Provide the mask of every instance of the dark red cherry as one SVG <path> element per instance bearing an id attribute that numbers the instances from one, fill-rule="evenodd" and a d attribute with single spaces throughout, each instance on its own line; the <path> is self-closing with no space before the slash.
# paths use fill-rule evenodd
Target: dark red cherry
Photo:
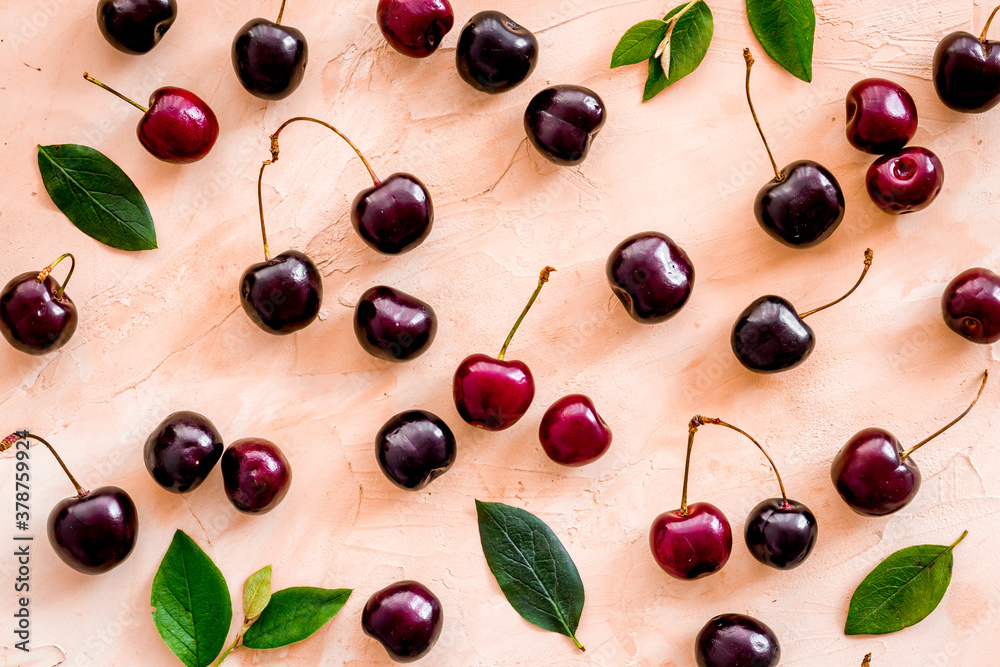
<path id="1" fill-rule="evenodd" d="M 525 112 L 524 125 L 529 141 L 549 161 L 562 166 L 572 166 L 582 163 L 587 156 L 593 142 L 606 122 L 606 112 L 603 100 L 593 91 L 585 87 L 573 85 L 559 85 L 544 89 L 531 100 Z"/>
<path id="2" fill-rule="evenodd" d="M 942 163 L 934 153 L 923 147 L 910 147 L 895 153 L 882 156 L 873 163 L 867 172 L 866 187 L 871 200 L 885 212 L 893 214 L 909 213 L 922 210 L 931 204 L 939 194 L 944 182 L 944 171 Z"/>
<path id="3" fill-rule="evenodd" d="M 884 79 L 870 78 L 856 83 L 849 91 L 846 98 L 847 120 L 846 136 L 854 148 L 878 155 L 899 151 L 911 140 L 918 126 L 918 116 L 915 103 L 911 95 L 900 85 Z"/>
<path id="4" fill-rule="evenodd" d="M 684 580 L 698 579 L 719 571 L 729 559 L 732 549 L 732 530 L 727 518 L 717 507 L 708 503 L 696 503 L 687 507 L 686 511 L 678 510 L 663 513 L 654 520 L 649 534 L 650 546 L 655 560 L 664 571 L 676 578 Z"/>
<path id="5" fill-rule="evenodd" d="M 628 237 L 613 250 L 606 263 L 606 274 L 613 293 L 617 296 L 633 319 L 642 323 L 653 324 L 665 321 L 673 316 L 687 303 L 693 289 L 695 273 L 694 268 L 687 254 L 667 236 L 658 232 L 645 232 Z"/>
<path id="6" fill-rule="evenodd" d="M 40 272 L 29 272 L 21 274 L 9 281 L 0 293 L 0 332 L 10 345 L 21 352 L 36 356 L 55 351 L 64 346 L 72 337 L 78 325 L 78 313 L 74 303 L 51 275 L 51 270 L 65 257 L 71 257 L 68 253 Z M 73 271 L 72 267 L 66 280 L 67 285 Z"/>
<path id="7" fill-rule="evenodd" d="M 1000 341 L 1000 276 L 986 268 L 972 268 L 961 273 L 948 285 L 942 298 L 942 314 L 947 325 L 955 332 L 970 341 L 981 344 L 990 344 Z"/>
<path id="8" fill-rule="evenodd" d="M 315 264 L 301 252 L 290 250 L 267 261 L 255 264 L 247 268 L 240 280 L 240 292 L 243 309 L 254 323 L 266 332 L 279 335 L 291 334 L 309 325 L 317 317 L 322 301 L 322 279 Z"/>
<path id="9" fill-rule="evenodd" d="M 775 634 L 767 625 L 749 616 L 732 613 L 717 616 L 710 620 L 698 634 L 695 646 L 695 654 L 698 667 L 778 667 L 781 653 L 779 643 Z"/>
<path id="10" fill-rule="evenodd" d="M 777 569 L 787 570 L 795 568 L 802 564 L 813 550 L 818 536 L 818 528 L 815 516 L 806 506 L 793 500 L 786 501 L 781 498 L 770 498 L 759 503 L 750 513 L 745 524 L 744 536 L 747 547 L 753 557 L 761 563 Z"/>
<path id="11" fill-rule="evenodd" d="M 612 441 L 612 433 L 606 422 L 600 417 L 591 399 L 585 395 L 575 394 L 561 398 L 551 405 L 542 418 L 539 429 L 539 439 L 546 454 L 557 463 L 568 466 L 581 466 L 595 461 L 603 456 L 609 449 Z"/>
<path id="12" fill-rule="evenodd" d="M 263 18 L 255 18 L 245 23 L 235 37 L 231 47 L 232 65 L 243 88 L 258 98 L 269 100 L 278 100 L 286 98 L 298 88 L 304 76 L 308 60 L 308 44 L 301 30 L 281 24 L 281 16 L 276 22 Z"/>
<path id="13" fill-rule="evenodd" d="M 210 420 L 200 414 L 188 411 L 180 411 L 172 414 L 165 418 L 147 438 L 144 448 L 144 461 L 151 476 L 163 488 L 174 493 L 186 493 L 192 491 L 202 484 L 221 457 L 224 447 L 221 436 Z"/>
<path id="14" fill-rule="evenodd" d="M 439 638 L 443 624 L 443 610 L 437 597 L 423 585 L 414 581 L 399 581 L 373 594 L 366 603 L 362 615 L 362 628 L 365 634 L 378 640 L 394 661 L 403 663 L 416 661 L 429 652 Z"/>
<path id="15" fill-rule="evenodd" d="M 529 77 L 536 66 L 539 48 L 537 40 L 531 32 L 499 11 L 483 11 L 473 16 L 462 30 L 456 53 L 457 70 L 462 79 L 479 91 L 494 94 L 513 89 Z"/>
<path id="16" fill-rule="evenodd" d="M 411 410 L 395 415 L 381 428 L 376 437 L 376 456 L 383 473 L 398 487 L 409 490 L 420 490 L 448 471 L 455 462 L 457 453 L 454 435 L 445 422 L 432 413 L 421 410 Z"/>
<path id="17" fill-rule="evenodd" d="M 360 298 L 354 314 L 354 331 L 363 349 L 374 357 L 393 362 L 407 361 L 419 357 L 433 342 L 437 329 L 437 318 L 430 305 L 404 292 L 385 286 L 376 286 L 366 291 Z"/>
<path id="18" fill-rule="evenodd" d="M 283 500 L 289 490 L 292 478 L 292 472 L 289 462 L 281 451 L 273 442 L 258 438 L 248 438 L 235 441 L 222 455 L 221 466 L 226 495 L 238 511 L 248 514 L 263 514 L 271 511 Z"/>
<path id="19" fill-rule="evenodd" d="M 830 171 L 818 163 L 808 160 L 800 160 L 785 167 L 780 173 L 782 179 L 774 178 L 758 192 L 754 205 L 754 212 L 759 225 L 774 239 L 789 247 L 802 249 L 815 246 L 830 237 L 844 219 L 846 209 L 843 192 L 837 180 Z"/>
<path id="20" fill-rule="evenodd" d="M 454 25 L 454 12 L 448 0 L 379 0 L 376 15 L 379 27 L 386 40 L 394 49 L 407 56 L 422 58 L 429 56 L 437 49 L 444 37 Z"/>
<path id="21" fill-rule="evenodd" d="M 896 512 L 910 503 L 918 491 L 921 483 L 921 474 L 916 463 L 910 457 L 902 458 L 903 450 L 898 440 L 889 432 L 879 428 L 867 428 L 854 435 L 835 457 L 830 474 L 838 492 L 851 509 L 864 516 L 882 516 Z"/>
<path id="22" fill-rule="evenodd" d="M 121 52 L 133 55 L 139 55 L 147 53 L 155 47 L 176 19 L 178 9 L 176 0 L 99 0 L 97 8 L 97 18 L 99 27 L 103 35 L 110 44 Z"/>
<path id="23" fill-rule="evenodd" d="M 351 221 L 356 231 L 369 246 L 382 254 L 400 254 L 411 250 L 422 243 L 430 233 L 434 218 L 434 211 L 430 194 L 422 182 L 414 176 L 404 173 L 396 173 L 379 183 L 359 193 L 352 204 Z"/>
<path id="24" fill-rule="evenodd" d="M 994 10 L 979 37 L 963 31 L 953 32 L 942 39 L 935 51 L 933 62 L 933 75 L 935 87 L 939 97 L 944 104 L 953 110 L 966 113 L 981 113 L 996 107 L 1000 100 L 1000 42 L 988 40 L 987 36 L 992 20 L 998 11 Z"/>

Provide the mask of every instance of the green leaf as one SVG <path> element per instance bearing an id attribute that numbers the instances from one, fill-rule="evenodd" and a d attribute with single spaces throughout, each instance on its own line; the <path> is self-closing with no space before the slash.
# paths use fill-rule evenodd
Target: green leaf
<path id="1" fill-rule="evenodd" d="M 272 593 L 271 589 L 272 567 L 268 565 L 249 577 L 244 584 L 243 603 L 245 618 L 251 620 L 259 616 L 270 601 Z"/>
<path id="2" fill-rule="evenodd" d="M 812 0 L 746 0 L 747 15 L 751 27 L 757 39 L 766 52 L 772 59 L 789 72 L 803 81 L 810 82 L 812 78 L 812 61 L 816 18 Z"/>
<path id="3" fill-rule="evenodd" d="M 223 648 L 232 621 L 232 605 L 224 576 L 205 552 L 183 531 L 177 530 L 153 580 L 150 603 L 154 608 L 152 615 L 155 626 L 166 645 L 187 667 L 205 667 L 213 661 Z"/>
<path id="4" fill-rule="evenodd" d="M 612 56 L 611 68 L 640 63 L 652 57 L 667 33 L 668 24 L 664 21 L 656 20 L 647 20 L 632 26 L 623 36 L 616 47 Z"/>
<path id="5" fill-rule="evenodd" d="M 482 548 L 489 567 L 510 604 L 527 621 L 541 628 L 568 636 L 583 650 L 575 635 L 585 603 L 584 588 L 577 569 L 568 553 L 551 529 L 542 521 L 527 511 L 499 503 L 489 503 L 476 500 L 476 504 Z"/>
<path id="6" fill-rule="evenodd" d="M 253 649 L 269 649 L 283 647 L 306 639 L 320 629 L 340 611 L 352 593 L 351 589 L 341 589 L 329 590 L 320 588 L 298 587 L 276 591 L 257 621 L 246 631 L 242 644 Z"/>
<path id="7" fill-rule="evenodd" d="M 155 249 L 157 245 L 153 221 L 144 199 L 132 180 L 111 160 L 95 149 L 75 144 L 38 146 L 37 161 L 44 185 L 53 202 L 77 228 L 100 242 L 117 249 L 132 251 Z"/>
<path id="8" fill-rule="evenodd" d="M 670 11 L 665 17 L 669 27 L 662 41 L 662 56 L 650 58 L 649 71 L 644 91 L 643 102 L 651 99 L 670 85 L 691 74 L 701 63 L 706 55 L 714 34 L 714 21 L 710 7 L 702 0 L 696 2 L 683 4 Z"/>
<path id="9" fill-rule="evenodd" d="M 920 622 L 935 610 L 946 592 L 951 580 L 953 567 L 953 549 L 967 536 L 967 531 L 951 546 L 923 545 L 906 548 L 892 554 L 876 567 L 859 585 L 851 599 L 845 630 L 845 635 L 880 635 L 896 632 Z"/>

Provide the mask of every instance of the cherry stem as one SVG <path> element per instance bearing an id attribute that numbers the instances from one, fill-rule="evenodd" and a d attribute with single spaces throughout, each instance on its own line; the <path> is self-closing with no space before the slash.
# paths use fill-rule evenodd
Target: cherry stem
<path id="1" fill-rule="evenodd" d="M 345 135 L 334 126 L 321 120 L 309 117 L 294 117 L 284 122 L 275 133 L 270 136 L 271 144 L 272 162 L 277 162 L 279 152 L 278 141 L 278 136 L 284 128 L 292 123 L 299 121 L 307 121 L 315 123 L 327 128 L 336 134 L 341 138 L 351 147 L 361 160 L 369 173 L 375 186 L 379 186 L 381 182 L 376 175 L 367 159 L 354 143 Z"/>
<path id="2" fill-rule="evenodd" d="M 275 23 L 280 26 L 282 19 L 285 8 L 286 0 L 282 0 L 282 1 L 277 19 Z"/>
<path id="3" fill-rule="evenodd" d="M 1000 10 L 1000 6 L 997 6 L 993 11 L 987 21 L 985 25 L 981 34 L 980 39 L 983 43 L 987 43 L 987 34 L 990 28 L 992 22 L 995 17 Z"/>
<path id="4" fill-rule="evenodd" d="M 269 160 L 263 162 L 260 169 L 258 179 L 257 189 L 261 229 L 265 261 L 266 262 L 270 261 L 265 222 L 264 213 L 262 193 L 262 179 L 265 167 L 273 163 Z"/>
<path id="5" fill-rule="evenodd" d="M 984 390 L 988 380 L 989 374 L 988 370 L 984 371 L 981 385 L 977 394 L 971 403 L 962 414 L 942 428 L 902 453 L 899 459 L 904 460 L 921 447 L 950 429 L 958 423 L 969 414 L 980 398 Z"/>
<path id="6" fill-rule="evenodd" d="M 20 439 L 24 439 L 31 438 L 41 443 L 48 448 L 72 483 L 80 497 L 86 496 L 89 492 L 81 487 L 62 459 L 50 443 L 44 439 L 29 432 L 25 431 L 18 433 L 12 434 L 0 441 L 0 452 L 6 451 Z"/>
<path id="7" fill-rule="evenodd" d="M 104 89 L 134 106 L 145 113 L 148 112 L 148 108 L 143 106 L 120 93 L 116 90 L 90 76 L 87 72 L 84 72 L 83 77 L 88 81 Z"/>
<path id="8" fill-rule="evenodd" d="M 548 282 L 551 272 L 557 271 L 554 267 L 546 266 L 540 273 L 538 285 L 530 298 L 521 314 L 515 323 L 503 345 L 498 356 L 498 360 L 503 361 L 508 347 L 520 325 L 537 298 L 544 284 Z"/>
<path id="9" fill-rule="evenodd" d="M 870 667 L 871 663 L 871 659 L 872 653 L 867 653 L 869 654 L 866 654 L 861 665 L 861 667 Z"/>
<path id="10" fill-rule="evenodd" d="M 712 424 L 722 426 L 728 428 L 741 434 L 754 443 L 763 454 L 769 463 L 777 479 L 781 493 L 783 503 L 786 507 L 789 505 L 787 496 L 783 482 L 776 466 L 773 460 L 764 447 L 755 439 L 743 430 L 720 419 L 705 417 L 699 415 L 692 419 L 692 423 L 697 425 Z"/>
<path id="11" fill-rule="evenodd" d="M 748 104 L 754 121 L 763 142 L 775 174 L 775 180 L 779 182 L 783 181 L 785 177 L 779 170 L 772 153 L 755 111 L 750 92 L 750 86 L 751 70 L 754 63 L 755 62 L 749 48 L 745 48 L 743 52 L 744 58 L 746 62 L 746 95 Z"/>
<path id="12" fill-rule="evenodd" d="M 857 290 L 865 278 L 871 266 L 873 259 L 873 250 L 869 248 L 865 252 L 864 267 L 860 277 L 853 287 L 844 295 L 832 302 L 799 315 L 800 319 L 804 319 L 809 316 L 838 304 L 846 299 Z"/>
<path id="13" fill-rule="evenodd" d="M 683 482 L 682 489 L 682 495 L 679 513 L 681 517 L 688 517 L 688 508 L 687 499 L 689 480 L 690 465 L 695 433 L 696 433 L 699 425 L 695 418 L 689 422 L 689 430 Z"/>
<path id="14" fill-rule="evenodd" d="M 54 268 L 63 260 L 68 257 L 71 261 L 71 265 L 70 270 L 65 280 L 54 297 L 57 299 L 61 298 L 72 276 L 75 269 L 75 257 L 70 253 L 65 253 L 40 272 L 36 279 L 40 283 L 44 282 Z"/>

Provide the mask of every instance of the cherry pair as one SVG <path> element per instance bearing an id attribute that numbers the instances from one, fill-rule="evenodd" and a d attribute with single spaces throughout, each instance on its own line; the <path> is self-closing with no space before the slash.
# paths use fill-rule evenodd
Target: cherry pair
<path id="1" fill-rule="evenodd" d="M 174 413 L 165 418 L 147 438 L 144 448 L 144 461 L 151 476 L 165 490 L 179 494 L 188 493 L 199 487 L 220 459 L 226 496 L 238 511 L 248 514 L 263 514 L 271 511 L 284 499 L 290 487 L 292 475 L 290 464 L 281 451 L 273 442 L 259 438 L 245 438 L 232 443 L 224 452 L 222 438 L 215 426 L 204 416 L 194 412 L 184 411 Z"/>
<path id="2" fill-rule="evenodd" d="M 687 499 L 691 457 L 695 435 L 699 427 L 706 424 L 724 426 L 741 434 L 755 444 L 767 459 L 778 481 L 782 497 L 763 500 L 750 512 L 745 525 L 744 534 L 748 551 L 761 563 L 779 569 L 792 569 L 802 564 L 812 551 L 818 535 L 816 517 L 806 506 L 787 497 L 782 480 L 772 459 L 760 443 L 741 429 L 718 419 L 696 416 L 690 421 L 685 469 L 680 509 L 661 514 L 654 521 L 649 533 L 650 547 L 654 558 L 661 568 L 673 577 L 684 580 L 698 579 L 719 571 L 729 559 L 732 549 L 732 530 L 728 520 L 719 508 L 706 502 L 688 505 Z"/>

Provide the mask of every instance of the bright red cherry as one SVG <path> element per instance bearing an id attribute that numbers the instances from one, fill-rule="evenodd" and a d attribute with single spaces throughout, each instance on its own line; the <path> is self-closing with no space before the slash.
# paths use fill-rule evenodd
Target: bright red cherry
<path id="1" fill-rule="evenodd" d="M 40 272 L 27 272 L 13 278 L 0 293 L 0 334 L 16 349 L 31 355 L 42 355 L 59 349 L 69 341 L 77 329 L 78 317 L 76 306 L 64 290 L 72 275 L 75 265 L 75 258 L 67 252 Z M 71 268 L 62 288 L 50 274 L 57 264 L 67 257 L 71 259 Z"/>
<path id="2" fill-rule="evenodd" d="M 595 461 L 603 456 L 608 450 L 612 441 L 612 433 L 606 422 L 600 417 L 591 399 L 585 395 L 573 394 L 562 398 L 552 404 L 543 416 L 539 429 L 539 438 L 543 448 L 548 456 L 557 463 L 568 466 L 581 466 Z"/>
<path id="3" fill-rule="evenodd" d="M 873 163 L 867 172 L 866 187 L 872 201 L 885 212 L 893 214 L 901 214 L 919 211 L 929 206 L 941 191 L 944 181 L 944 170 L 940 159 L 930 150 L 920 147 L 909 147 L 897 152 L 882 156 Z"/>
<path id="4" fill-rule="evenodd" d="M 513 425 L 525 414 L 533 401 L 535 390 L 534 381 L 528 366 L 523 362 L 505 360 L 505 352 L 515 333 L 553 271 L 553 267 L 546 267 L 541 273 L 537 287 L 507 338 L 497 358 L 482 354 L 469 355 L 459 366 L 454 375 L 453 394 L 457 410 L 466 423 L 491 431 L 501 431 Z"/>
<path id="5" fill-rule="evenodd" d="M 219 124 L 213 110 L 195 94 L 182 88 L 168 87 L 157 89 L 150 97 L 148 109 L 85 73 L 84 78 L 145 112 L 137 127 L 137 136 L 143 147 L 155 157 L 166 162 L 177 164 L 191 163 L 202 159 L 210 152 L 218 137 Z"/>
<path id="6" fill-rule="evenodd" d="M 918 126 L 918 116 L 915 103 L 911 95 L 900 85 L 884 79 L 870 78 L 859 82 L 850 89 L 846 98 L 847 120 L 846 136 L 848 140 L 856 149 L 879 155 L 900 151 L 911 140 Z"/>
<path id="7" fill-rule="evenodd" d="M 942 298 L 942 310 L 944 319 L 949 328 L 966 339 L 979 344 L 990 344 L 1000 341 L 1000 276 L 986 268 L 974 268 L 965 271 L 958 276 L 948 285 Z"/>
<path id="8" fill-rule="evenodd" d="M 402 54 L 417 58 L 427 57 L 436 51 L 444 37 L 454 25 L 454 12 L 448 0 L 379 0 L 376 15 L 379 27 L 384 37 L 391 46 Z"/>

